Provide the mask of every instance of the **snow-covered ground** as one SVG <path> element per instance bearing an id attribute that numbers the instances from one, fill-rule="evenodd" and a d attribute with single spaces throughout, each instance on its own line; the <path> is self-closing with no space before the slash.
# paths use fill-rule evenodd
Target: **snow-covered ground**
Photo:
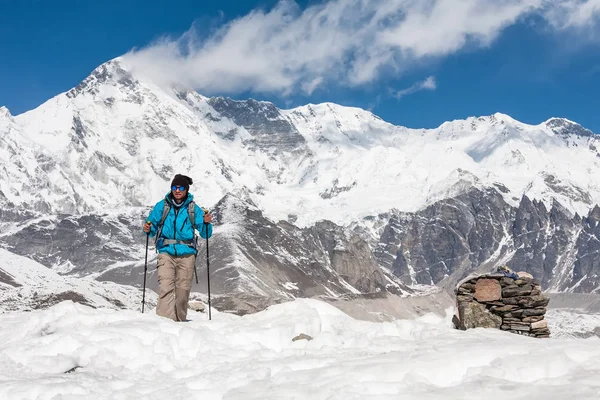
<path id="1" fill-rule="evenodd" d="M 545 317 L 549 322 L 549 326 L 554 337 L 569 338 L 585 338 L 593 336 L 600 336 L 600 314 L 594 313 L 595 314 L 586 313 L 581 310 L 575 309 L 549 309 Z"/>
<path id="2" fill-rule="evenodd" d="M 462 332 L 450 328 L 450 309 L 446 318 L 428 315 L 418 319 L 379 323 L 354 320 L 334 307 L 315 300 L 300 299 L 277 305 L 259 313 L 240 317 L 214 311 L 210 322 L 204 313 L 192 313 L 188 323 L 175 323 L 152 314 L 90 308 L 67 301 L 45 310 L 0 315 L 0 399 L 261 399 L 341 399 L 594 399 L 600 398 L 600 338 L 594 336 L 587 339 L 560 338 L 534 339 L 494 330 L 479 329 Z M 314 340 L 291 340 L 301 333 L 310 335 Z"/>

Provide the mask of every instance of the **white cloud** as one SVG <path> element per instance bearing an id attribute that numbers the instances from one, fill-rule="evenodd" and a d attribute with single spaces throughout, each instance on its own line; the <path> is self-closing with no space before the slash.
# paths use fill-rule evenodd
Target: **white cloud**
<path id="1" fill-rule="evenodd" d="M 555 7 L 550 7 L 547 11 L 547 17 L 551 24 L 556 28 L 562 29 L 575 28 L 583 28 L 596 24 L 600 18 L 600 0 L 582 0 L 562 1 L 558 0 Z"/>
<path id="2" fill-rule="evenodd" d="M 437 87 L 436 81 L 434 76 L 430 76 L 422 81 L 417 82 L 412 85 L 408 88 L 397 91 L 393 96 L 399 99 L 407 95 L 412 94 L 419 91 L 426 90 L 435 90 Z"/>
<path id="3" fill-rule="evenodd" d="M 384 76 L 399 76 L 406 70 L 430 59 L 447 56 L 467 47 L 474 48 L 489 46 L 506 28 L 531 15 L 542 16 L 554 30 L 596 23 L 600 7 L 600 0 L 334 0 L 301 9 L 293 0 L 283 0 L 270 10 L 257 10 L 223 25 L 216 31 L 197 34 L 196 27 L 177 39 L 163 39 L 142 49 L 129 52 L 124 59 L 136 73 L 144 74 L 158 83 L 181 85 L 208 93 L 268 92 L 286 95 L 299 91 L 309 94 L 320 87 L 331 85 L 357 86 L 373 82 Z"/>

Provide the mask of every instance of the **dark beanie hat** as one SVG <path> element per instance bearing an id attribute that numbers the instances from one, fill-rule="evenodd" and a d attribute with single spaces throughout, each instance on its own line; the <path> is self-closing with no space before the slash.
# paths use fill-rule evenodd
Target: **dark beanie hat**
<path id="1" fill-rule="evenodd" d="M 189 186 L 192 185 L 193 181 L 190 177 L 180 174 L 176 174 L 171 183 L 171 186 L 177 185 L 178 186 L 183 186 L 188 190 L 189 190 Z"/>

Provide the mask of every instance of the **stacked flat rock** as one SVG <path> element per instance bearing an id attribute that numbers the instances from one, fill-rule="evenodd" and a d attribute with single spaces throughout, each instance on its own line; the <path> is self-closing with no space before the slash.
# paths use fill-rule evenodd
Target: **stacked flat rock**
<path id="1" fill-rule="evenodd" d="M 455 327 L 464 330 L 477 327 L 496 328 L 518 334 L 541 338 L 547 338 L 551 335 L 544 317 L 550 299 L 541 293 L 541 286 L 530 274 L 519 272 L 518 279 L 501 275 L 482 275 L 465 280 L 457 286 L 456 290 L 458 314 L 454 319 Z"/>

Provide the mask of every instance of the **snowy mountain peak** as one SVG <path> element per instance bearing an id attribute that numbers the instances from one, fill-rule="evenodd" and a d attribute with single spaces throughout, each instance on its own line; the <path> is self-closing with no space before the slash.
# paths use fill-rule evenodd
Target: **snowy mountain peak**
<path id="1" fill-rule="evenodd" d="M 325 103 L 314 104 L 310 103 L 306 105 L 282 111 L 287 115 L 291 114 L 293 115 L 307 117 L 311 118 L 328 116 L 333 119 L 341 122 L 344 121 L 359 120 L 364 121 L 374 120 L 383 121 L 382 119 L 371 112 L 357 107 L 345 106 L 329 102 L 323 102 Z"/>
<path id="2" fill-rule="evenodd" d="M 17 116 L 1 133 L 11 137 L 11 151 L 21 159 L 2 159 L 4 165 L 18 163 L 23 166 L 1 181 L 1 190 L 12 203 L 25 206 L 37 202 L 40 209 L 75 213 L 151 204 L 153 199 L 162 197 L 173 174 L 181 172 L 205 181 L 202 191 L 202 203 L 207 206 L 215 205 L 225 194 L 241 191 L 273 220 L 287 220 L 290 213 L 298 214 L 298 226 L 306 226 L 325 217 L 341 224 L 395 208 L 404 211 L 418 210 L 438 200 L 461 193 L 469 187 L 503 187 L 505 199 L 513 205 L 524 194 L 534 198 L 556 199 L 570 209 L 584 215 L 600 198 L 600 191 L 594 183 L 600 162 L 593 145 L 574 146 L 551 132 L 580 132 L 581 126 L 560 118 L 535 126 L 522 123 L 503 113 L 446 122 L 436 129 L 409 129 L 386 122 L 367 110 L 330 103 L 311 104 L 283 111 L 270 102 L 219 97 L 209 98 L 187 89 L 159 87 L 131 73 L 125 60 L 117 58 L 100 65 L 75 88 L 48 101 L 36 109 Z M 131 187 L 131 181 L 149 188 L 141 193 Z M 14 182 L 27 182 L 28 196 Z M 555 160 L 571 163 L 568 168 Z M 459 169 L 469 174 L 458 174 Z"/>
<path id="3" fill-rule="evenodd" d="M 577 123 L 564 118 L 552 118 L 545 122 L 545 124 L 550 130 L 556 134 L 564 137 L 565 136 L 573 135 L 585 137 L 594 137 L 594 132 L 581 126 L 581 125 Z"/>
<path id="4" fill-rule="evenodd" d="M 10 112 L 7 107 L 3 106 L 1 106 L 0 109 L 0 118 L 11 118 L 12 116 Z"/>
<path id="5" fill-rule="evenodd" d="M 479 120 L 485 121 L 492 125 L 500 124 L 501 125 L 507 124 L 514 125 L 525 125 L 521 122 L 516 120 L 510 116 L 503 113 L 497 112 L 493 114 L 488 116 L 483 116 L 476 118 Z"/>
<path id="6" fill-rule="evenodd" d="M 93 95 L 101 94 L 99 91 L 102 85 L 118 86 L 116 85 L 133 88 L 137 83 L 136 79 L 134 79 L 130 72 L 126 70 L 122 61 L 120 58 L 116 58 L 101 65 L 92 71 L 88 77 L 83 80 L 80 84 L 66 93 L 67 97 L 73 98 L 83 93 L 89 93 Z"/>
<path id="7" fill-rule="evenodd" d="M 291 109 L 281 111 L 312 145 L 311 147 L 327 147 L 334 151 L 339 145 L 349 146 L 356 146 L 368 149 L 381 144 L 389 145 L 395 142 L 398 133 L 407 132 L 407 128 L 396 126 L 384 121 L 369 111 L 354 107 L 349 107 L 331 103 L 323 103 L 319 104 L 310 104 Z"/>
<path id="8" fill-rule="evenodd" d="M 483 116 L 472 116 L 465 119 L 458 119 L 442 123 L 437 129 L 442 132 L 474 132 L 499 133 L 504 131 L 509 128 L 514 128 L 519 130 L 523 130 L 532 127 L 505 114 L 497 112 L 491 115 Z"/>
<path id="9" fill-rule="evenodd" d="M 493 119 L 499 121 L 509 122 L 513 123 L 517 123 L 518 121 L 506 114 L 498 112 L 497 112 L 492 115 L 488 118 Z"/>

